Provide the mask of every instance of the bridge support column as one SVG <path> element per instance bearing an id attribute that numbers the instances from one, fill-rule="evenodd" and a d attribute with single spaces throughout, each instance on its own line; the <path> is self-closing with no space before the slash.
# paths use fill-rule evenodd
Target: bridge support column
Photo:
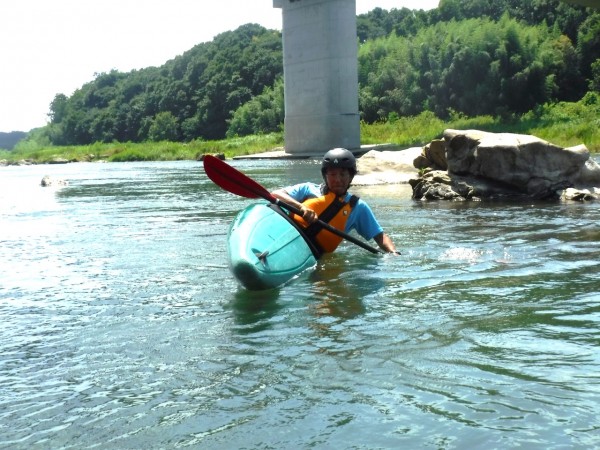
<path id="1" fill-rule="evenodd" d="M 356 31 L 356 0 L 273 0 L 273 7 L 282 9 L 282 22 L 285 110 L 285 152 L 293 154 L 321 155 L 330 148 L 343 147 L 351 150 L 360 148 L 360 122 L 358 108 L 358 47 Z"/>

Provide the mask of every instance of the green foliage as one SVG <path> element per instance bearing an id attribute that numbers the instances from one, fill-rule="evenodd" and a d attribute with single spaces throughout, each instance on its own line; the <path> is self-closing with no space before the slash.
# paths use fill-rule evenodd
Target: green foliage
<path id="1" fill-rule="evenodd" d="M 554 104 L 546 104 L 524 115 L 521 123 L 530 124 L 527 132 L 552 142 L 558 142 L 565 146 L 574 146 L 583 143 L 592 151 L 600 152 L 600 92 L 589 92 L 578 102 L 561 102 Z"/>
<path id="2" fill-rule="evenodd" d="M 8 133 L 0 132 L 0 149 L 8 150 L 12 150 L 17 144 L 27 136 L 27 132 L 14 131 Z"/>
<path id="3" fill-rule="evenodd" d="M 406 36 L 415 34 L 418 30 L 429 25 L 430 21 L 430 14 L 422 10 L 412 10 L 407 8 L 393 9 L 389 12 L 377 7 L 368 13 L 357 16 L 357 34 L 360 43 L 372 40 L 385 37 L 392 33 L 401 36 Z"/>
<path id="4" fill-rule="evenodd" d="M 577 52 L 580 59 L 580 70 L 585 77 L 589 79 L 592 77 L 592 64 L 600 59 L 600 13 L 598 13 L 589 15 L 578 30 L 577 48 Z"/>
<path id="5" fill-rule="evenodd" d="M 242 136 L 280 131 L 284 120 L 284 88 L 283 81 L 280 77 L 275 83 L 274 88 L 266 87 L 262 94 L 256 96 L 236 110 L 230 122 L 226 137 Z"/>
<path id="6" fill-rule="evenodd" d="M 72 146 L 42 146 L 38 145 L 26 146 L 20 146 L 13 151 L 0 151 L 0 160 L 15 162 L 22 160 L 27 160 L 37 163 L 47 163 L 60 158 L 75 162 L 84 162 L 107 161 L 114 162 L 149 161 L 194 160 L 205 154 L 222 153 L 229 157 L 269 151 L 283 146 L 283 134 L 279 132 L 266 134 L 212 141 L 196 140 L 186 143 L 165 141 L 157 142 L 133 143 L 104 143 L 98 142 L 90 145 Z"/>
<path id="7" fill-rule="evenodd" d="M 583 22 L 588 14 L 584 6 L 570 5 L 560 0 L 440 0 L 437 10 L 432 11 L 431 18 L 432 23 L 440 21 L 461 20 L 486 17 L 494 21 L 499 21 L 503 15 L 507 14 L 511 18 L 529 25 L 538 25 L 544 23 L 550 28 L 557 26 L 560 33 L 566 35 L 572 42 L 576 40 L 578 26 Z"/>
<path id="8" fill-rule="evenodd" d="M 363 145 L 387 143 L 392 143 L 404 147 L 419 146 L 441 135 L 445 127 L 445 123 L 431 112 L 427 111 L 416 116 L 404 117 L 400 117 L 393 121 L 379 122 L 369 124 L 363 121 L 361 123 L 361 142 Z"/>
<path id="9" fill-rule="evenodd" d="M 589 87 L 591 91 L 599 92 L 600 94 L 600 58 L 593 63 L 591 67 L 592 77 L 589 84 Z"/>
<path id="10" fill-rule="evenodd" d="M 70 98 L 58 93 L 50 106 L 51 124 L 55 127 L 51 142 L 58 145 L 85 144 L 92 142 L 177 140 L 216 139 L 224 137 L 233 112 L 274 83 L 282 74 L 281 36 L 279 32 L 267 30 L 259 25 L 247 24 L 235 30 L 218 35 L 212 42 L 200 44 L 158 68 L 153 67 L 125 74 L 115 71 L 97 74 L 95 79 L 81 87 Z"/>
<path id="11" fill-rule="evenodd" d="M 108 156 L 107 160 L 111 162 L 151 161 L 189 160 L 193 158 L 190 152 L 189 145 L 185 145 L 168 141 L 159 141 L 161 142 L 138 144 L 130 144 L 124 147 L 116 146 L 113 152 Z"/>
<path id="12" fill-rule="evenodd" d="M 364 121 L 373 122 L 387 118 L 393 111 L 401 116 L 416 115 L 425 110 L 431 110 L 439 117 L 447 119 L 451 111 L 458 111 L 467 115 L 503 115 L 509 113 L 523 113 L 540 104 L 566 97 L 569 101 L 582 97 L 584 84 L 576 69 L 576 52 L 569 39 L 544 25 L 526 26 L 505 15 L 497 22 L 487 19 L 467 19 L 459 21 L 440 22 L 435 25 L 418 31 L 413 37 L 401 37 L 391 34 L 387 37 L 363 44 L 359 52 L 360 111 Z"/>
<path id="13" fill-rule="evenodd" d="M 361 139 L 363 144 L 392 143 L 402 147 L 419 146 L 441 137 L 444 129 L 477 129 L 490 132 L 508 132 L 533 135 L 558 145 L 566 147 L 584 144 L 591 152 L 600 153 L 600 93 L 589 92 L 578 102 L 562 102 L 543 105 L 518 117 L 513 117 L 506 121 L 500 117 L 484 116 L 469 117 L 455 111 L 447 121 L 443 121 L 430 112 L 424 112 L 415 116 L 398 118 L 396 121 L 378 122 L 371 124 L 361 122 Z"/>
<path id="14" fill-rule="evenodd" d="M 179 136 L 177 118 L 169 111 L 164 111 L 158 113 L 152 121 L 148 133 L 149 140 L 157 142 L 160 141 L 177 141 Z"/>
<path id="15" fill-rule="evenodd" d="M 24 139 L 17 143 L 15 147 L 15 151 L 20 152 L 29 152 L 41 149 L 47 147 L 51 145 L 51 141 L 48 135 L 49 128 L 37 128 L 39 129 L 32 130 Z"/>
<path id="16" fill-rule="evenodd" d="M 442 120 L 429 111 L 408 117 L 396 117 L 390 121 L 372 123 L 361 122 L 361 140 L 363 145 L 389 143 L 401 148 L 420 146 L 440 137 L 445 129 L 476 129 L 492 132 L 509 132 L 534 135 L 563 147 L 585 144 L 592 153 L 600 153 L 600 93 L 590 91 L 578 102 L 562 102 L 542 105 L 521 116 L 512 116 L 508 122 L 499 117 L 485 116 L 469 117 L 455 110 L 448 121 Z M 20 145 L 13 151 L 0 151 L 0 160 L 5 159 L 9 161 L 30 160 L 41 164 L 59 158 L 75 161 L 137 161 L 194 160 L 207 153 L 222 153 L 229 157 L 270 151 L 283 146 L 283 134 L 279 132 L 211 141 L 196 140 L 188 143 L 162 142 L 132 143 L 99 143 L 83 146 L 42 146 L 32 143 Z"/>

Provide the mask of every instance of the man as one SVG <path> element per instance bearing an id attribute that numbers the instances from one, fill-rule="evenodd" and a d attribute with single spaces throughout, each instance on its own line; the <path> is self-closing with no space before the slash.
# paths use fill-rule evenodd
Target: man
<path id="1" fill-rule="evenodd" d="M 348 189 L 357 171 L 355 157 L 348 149 L 337 148 L 328 151 L 323 157 L 321 171 L 324 183 L 320 185 L 313 183 L 303 183 L 273 191 L 272 195 L 302 211 L 302 217 L 292 215 L 293 219 L 305 228 L 305 232 L 321 252 L 333 252 L 342 240 L 342 238 L 318 226 L 317 219 L 327 222 L 332 226 L 347 233 L 354 229 L 366 240 L 374 239 L 380 248 L 389 253 L 398 254 L 391 238 L 384 232 L 367 203 L 355 196 L 348 193 Z"/>

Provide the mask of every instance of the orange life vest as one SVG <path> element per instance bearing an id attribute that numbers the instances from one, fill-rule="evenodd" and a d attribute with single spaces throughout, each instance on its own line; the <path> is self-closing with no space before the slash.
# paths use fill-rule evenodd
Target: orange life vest
<path id="1" fill-rule="evenodd" d="M 323 196 L 309 199 L 303 202 L 303 205 L 315 211 L 319 219 L 325 222 L 341 231 L 345 230 L 346 223 L 354 205 L 355 205 L 359 198 L 353 195 L 350 202 L 344 202 L 344 197 L 336 197 L 335 193 L 330 192 Z M 319 248 L 323 252 L 333 252 L 341 242 L 343 238 L 324 229 L 317 224 L 309 224 L 300 216 L 293 214 L 292 218 L 305 229 L 305 233 Z M 327 217 L 333 215 L 332 217 Z"/>

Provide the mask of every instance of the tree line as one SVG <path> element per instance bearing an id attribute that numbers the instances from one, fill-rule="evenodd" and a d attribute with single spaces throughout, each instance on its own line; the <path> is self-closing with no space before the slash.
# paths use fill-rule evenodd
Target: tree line
<path id="1" fill-rule="evenodd" d="M 441 0 L 438 9 L 414 11 L 405 8 L 388 11 L 378 8 L 357 17 L 359 53 L 359 110 L 363 121 L 370 123 L 432 111 L 437 117 L 488 115 L 504 117 L 523 113 L 550 102 L 577 101 L 589 91 L 600 91 L 600 11 L 555 0 Z M 212 140 L 282 130 L 284 115 L 283 71 L 281 33 L 255 24 L 248 24 L 216 36 L 213 41 L 200 44 L 162 65 L 124 73 L 115 70 L 98 74 L 71 95 L 57 94 L 50 105 L 49 124 L 32 132 L 31 138 L 55 145 L 84 145 L 96 142 L 123 142 Z"/>
<path id="2" fill-rule="evenodd" d="M 27 136 L 27 133 L 22 131 L 13 131 L 11 132 L 0 132 L 0 149 L 11 150 L 15 147 L 16 144 Z"/>

